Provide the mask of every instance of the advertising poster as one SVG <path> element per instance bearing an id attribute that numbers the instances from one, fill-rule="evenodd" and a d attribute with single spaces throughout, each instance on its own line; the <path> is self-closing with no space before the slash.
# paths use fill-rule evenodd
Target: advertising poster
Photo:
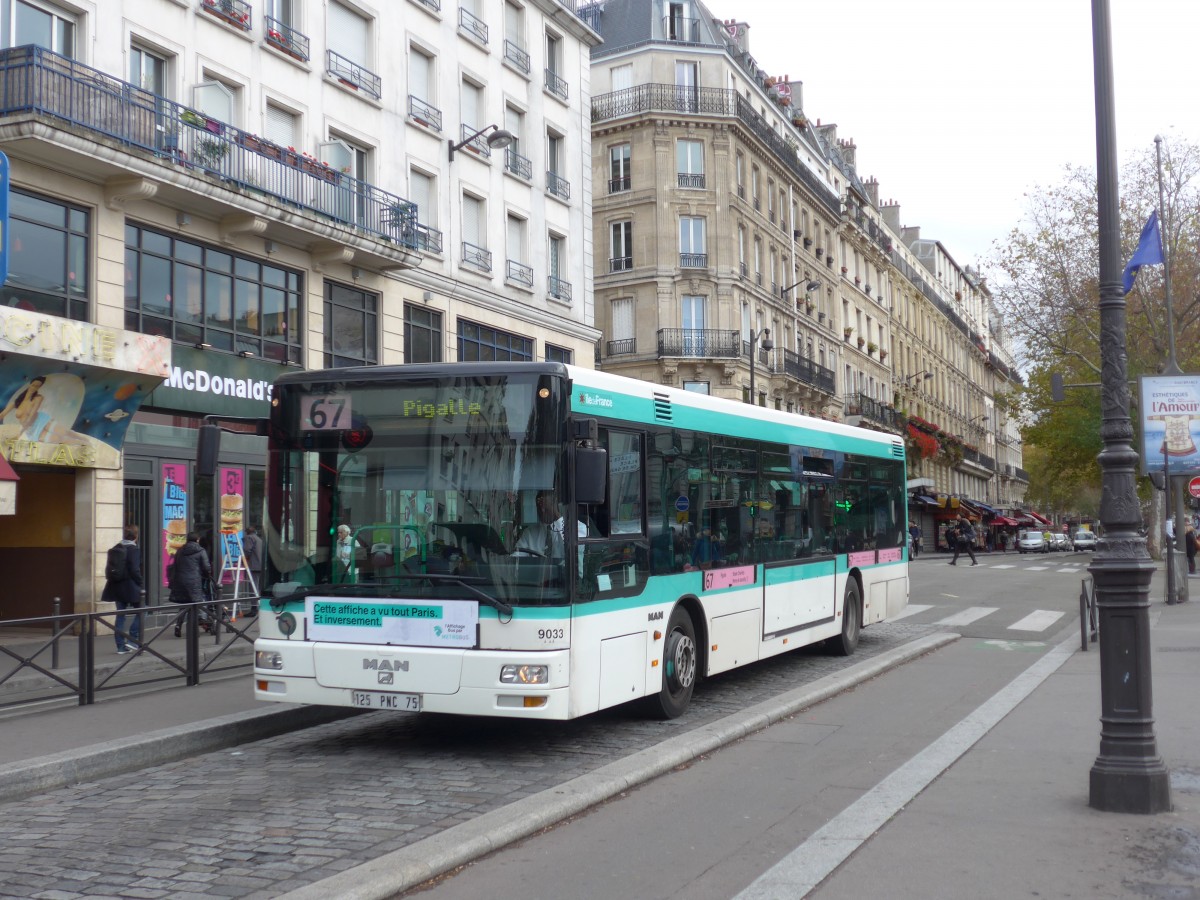
<path id="1" fill-rule="evenodd" d="M 1163 375 L 1159 376 L 1141 376 L 1139 380 L 1139 411 L 1142 429 L 1141 460 L 1143 473 L 1162 472 L 1166 462 L 1172 475 L 1194 474 L 1200 471 L 1200 376 L 1179 375 L 1175 376 Z"/>
<path id="2" fill-rule="evenodd" d="M 242 468 L 222 467 L 218 469 L 219 505 L 222 561 L 222 583 L 233 583 L 233 572 L 229 567 L 235 565 L 241 554 L 241 544 L 244 526 L 244 477 Z M 227 551 L 229 555 L 229 561 L 223 556 Z"/>
<path id="3" fill-rule="evenodd" d="M 161 584 L 167 587 L 167 569 L 176 551 L 186 543 L 188 524 L 187 464 L 182 462 L 175 463 L 163 463 L 161 468 L 163 481 L 162 502 L 162 551 Z"/>

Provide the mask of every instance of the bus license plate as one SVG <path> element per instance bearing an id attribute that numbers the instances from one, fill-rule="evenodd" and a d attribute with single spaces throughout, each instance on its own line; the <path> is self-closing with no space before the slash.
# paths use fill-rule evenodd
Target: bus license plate
<path id="1" fill-rule="evenodd" d="M 421 711 L 421 694 L 375 692 L 367 691 L 352 691 L 352 707 L 363 708 L 410 711 Z"/>

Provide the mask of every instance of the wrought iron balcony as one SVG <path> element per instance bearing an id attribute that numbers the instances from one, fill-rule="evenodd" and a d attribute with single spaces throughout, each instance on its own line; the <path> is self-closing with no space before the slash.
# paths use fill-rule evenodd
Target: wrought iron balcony
<path id="1" fill-rule="evenodd" d="M 546 91 L 562 99 L 564 102 L 568 100 L 568 86 L 566 81 L 554 71 L 547 67 L 544 71 Z"/>
<path id="2" fill-rule="evenodd" d="M 701 189 L 705 188 L 705 174 L 692 174 L 678 173 L 678 186 L 681 188 L 686 188 Z"/>
<path id="3" fill-rule="evenodd" d="M 711 117 L 725 117 L 737 119 L 768 148 L 771 154 L 787 166 L 790 172 L 810 189 L 828 211 L 841 219 L 841 202 L 836 193 L 804 165 L 784 135 L 780 134 L 753 106 L 751 101 L 731 89 L 699 87 L 683 87 L 671 84 L 656 83 L 639 85 L 592 98 L 592 123 L 650 113 L 694 114 Z M 744 197 L 744 191 L 739 187 L 739 196 Z"/>
<path id="4" fill-rule="evenodd" d="M 548 291 L 549 295 L 555 298 L 566 302 L 570 302 L 572 298 L 572 285 L 568 282 L 556 276 L 548 276 Z"/>
<path id="5" fill-rule="evenodd" d="M 220 186 L 271 200 L 293 213 L 298 210 L 320 217 L 323 222 L 354 230 L 366 236 L 416 249 L 418 212 L 415 204 L 294 150 L 280 146 L 78 62 L 39 47 L 25 46 L 0 51 L 0 119 L 24 113 L 52 118 L 77 131 L 87 132 L 95 141 L 116 141 L 131 151 L 142 151 L 162 164 L 178 167 L 199 176 L 219 179 Z"/>
<path id="6" fill-rule="evenodd" d="M 264 16 L 265 33 L 264 40 L 267 44 L 276 48 L 298 60 L 306 62 L 310 59 L 310 41 L 307 36 L 276 18 L 269 16 Z"/>
<path id="7" fill-rule="evenodd" d="M 505 169 L 510 173 L 527 181 L 532 180 L 532 164 L 531 160 L 523 156 L 510 148 L 505 149 Z"/>
<path id="8" fill-rule="evenodd" d="M 506 260 L 506 280 L 522 285 L 532 290 L 533 286 L 534 273 L 532 267 L 513 260 Z"/>
<path id="9" fill-rule="evenodd" d="M 462 260 L 464 264 L 470 265 L 487 272 L 491 272 L 492 262 L 492 253 L 485 248 L 481 247 L 465 241 L 462 244 Z"/>
<path id="10" fill-rule="evenodd" d="M 609 259 L 610 272 L 629 271 L 633 266 L 633 261 L 632 257 L 618 257 Z"/>
<path id="11" fill-rule="evenodd" d="M 570 200 L 570 182 L 550 170 L 546 174 L 547 188 L 548 192 L 564 200 Z"/>
<path id="12" fill-rule="evenodd" d="M 904 423 L 904 416 L 891 407 L 861 392 L 848 395 L 845 399 L 845 415 L 857 415 L 876 424 L 899 431 Z"/>
<path id="13" fill-rule="evenodd" d="M 819 364 L 808 358 L 801 356 L 794 351 L 786 349 L 783 352 L 783 371 L 785 375 L 796 379 L 808 385 L 831 395 L 835 393 L 835 376 L 833 370 Z"/>
<path id="14" fill-rule="evenodd" d="M 481 20 L 465 8 L 460 7 L 459 14 L 459 26 L 460 30 L 484 44 L 488 43 L 489 30 L 487 24 Z"/>
<path id="15" fill-rule="evenodd" d="M 631 189 L 631 177 L 627 175 L 616 178 L 609 179 L 609 194 L 628 191 Z"/>
<path id="16" fill-rule="evenodd" d="M 629 338 L 610 341 L 607 344 L 607 356 L 629 355 L 636 352 L 636 338 Z"/>
<path id="17" fill-rule="evenodd" d="M 742 343 L 740 334 L 735 330 L 697 329 L 660 329 L 657 334 L 659 358 L 676 357 L 739 359 L 741 354 Z"/>
<path id="18" fill-rule="evenodd" d="M 748 267 L 747 263 L 743 261 L 744 262 L 739 262 L 739 275 L 742 279 L 746 279 L 748 276 Z"/>
<path id="19" fill-rule="evenodd" d="M 690 253 L 680 252 L 680 268 L 707 268 L 708 264 L 708 253 Z"/>
<path id="20" fill-rule="evenodd" d="M 441 132 L 443 119 L 441 110 L 431 105 L 414 95 L 409 95 L 409 116 L 417 122 L 428 127 Z"/>
<path id="21" fill-rule="evenodd" d="M 770 364 L 770 355 L 774 350 L 769 351 L 759 346 L 757 350 L 756 367 L 761 367 L 763 370 L 768 372 L 772 371 Z M 742 340 L 742 357 L 749 358 L 751 354 L 751 346 L 749 341 Z"/>
<path id="22" fill-rule="evenodd" d="M 341 83 L 354 90 L 358 90 L 376 100 L 381 99 L 381 80 L 379 76 L 365 67 L 348 59 L 332 50 L 327 50 L 327 72 Z"/>
<path id="23" fill-rule="evenodd" d="M 530 72 L 531 67 L 529 54 L 522 48 L 511 40 L 505 39 L 503 47 L 504 59 L 526 75 Z"/>
<path id="24" fill-rule="evenodd" d="M 416 228 L 416 248 L 429 253 L 441 254 L 443 249 L 443 236 L 441 231 L 426 225 L 418 224 Z"/>
<path id="25" fill-rule="evenodd" d="M 244 0 L 201 0 L 201 9 L 221 20 L 243 31 L 249 31 L 252 25 L 250 4 Z"/>
<path id="26" fill-rule="evenodd" d="M 440 12 L 441 8 L 440 0 L 415 0 L 413 1 L 425 7 L 434 12 Z"/>
<path id="27" fill-rule="evenodd" d="M 492 148 L 488 143 L 486 137 L 481 134 L 479 129 L 471 125 L 464 123 L 460 125 L 461 131 L 461 140 L 466 142 L 461 149 L 467 150 L 485 158 L 491 158 Z"/>

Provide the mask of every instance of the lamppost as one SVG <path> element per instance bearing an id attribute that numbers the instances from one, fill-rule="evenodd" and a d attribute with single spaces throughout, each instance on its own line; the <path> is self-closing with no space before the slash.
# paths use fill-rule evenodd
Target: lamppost
<path id="1" fill-rule="evenodd" d="M 494 124 L 491 124 L 475 132 L 466 138 L 456 143 L 452 139 L 448 139 L 449 153 L 449 161 L 453 161 L 454 153 L 491 130 L 486 139 L 488 146 L 493 149 L 501 149 L 506 148 L 514 142 L 515 138 L 512 133 Z"/>
<path id="2" fill-rule="evenodd" d="M 1137 460 L 1129 411 L 1126 356 L 1126 307 L 1123 294 L 1109 0 L 1092 0 L 1092 20 L 1096 119 L 1101 388 L 1103 448 L 1098 458 L 1102 473 L 1100 519 L 1104 531 L 1089 569 L 1093 577 L 1100 623 L 1101 727 L 1100 752 L 1090 771 L 1089 805 L 1099 810 L 1133 813 L 1154 813 L 1171 810 L 1169 774 L 1157 750 L 1153 721 L 1149 629 L 1149 586 L 1155 567 L 1138 532 L 1141 521 L 1135 478 Z"/>
<path id="3" fill-rule="evenodd" d="M 781 289 L 781 296 L 785 296 L 794 288 L 804 283 L 806 293 L 811 293 L 821 287 L 821 282 L 816 280 L 802 280 Z"/>
<path id="4" fill-rule="evenodd" d="M 774 344 L 770 337 L 770 329 L 762 329 L 756 332 L 752 330 L 749 337 L 750 363 L 749 401 L 752 405 L 756 404 L 755 382 L 756 368 L 756 346 L 761 339 L 762 350 L 769 352 L 774 349 Z"/>
<path id="5" fill-rule="evenodd" d="M 909 376 L 905 376 L 903 380 L 906 385 L 914 387 L 917 386 L 912 383 L 918 380 L 929 380 L 934 377 L 934 373 L 927 371 L 923 371 Z"/>

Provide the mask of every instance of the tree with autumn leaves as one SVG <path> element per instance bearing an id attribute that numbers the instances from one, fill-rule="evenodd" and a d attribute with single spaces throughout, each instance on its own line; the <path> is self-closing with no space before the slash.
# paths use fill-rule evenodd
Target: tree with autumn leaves
<path id="1" fill-rule="evenodd" d="M 1029 503 L 1043 510 L 1098 516 L 1101 474 L 1096 458 L 1102 446 L 1099 434 L 1101 420 L 1099 387 L 1067 389 L 1065 402 L 1051 401 L 1050 374 L 1060 372 L 1067 384 L 1098 384 L 1100 380 L 1097 198 L 1094 172 L 1068 167 L 1060 184 L 1026 194 L 1026 215 L 1005 241 L 996 243 L 990 264 L 993 294 L 1029 376 L 1020 400 L 1024 415 L 1024 466 L 1030 474 Z M 1163 171 L 1165 202 L 1162 235 L 1170 264 L 1178 364 L 1186 372 L 1200 372 L 1200 147 L 1177 139 L 1164 142 Z M 1130 378 L 1161 372 L 1169 355 L 1163 266 L 1141 268 L 1132 291 L 1126 296 L 1128 370 Z M 1150 146 L 1128 161 L 1120 176 L 1123 261 L 1133 253 L 1148 214 L 1159 205 L 1154 145 Z M 1141 488 L 1144 499 L 1153 493 L 1147 482 Z M 1131 413 L 1137 428 L 1136 407 Z"/>

